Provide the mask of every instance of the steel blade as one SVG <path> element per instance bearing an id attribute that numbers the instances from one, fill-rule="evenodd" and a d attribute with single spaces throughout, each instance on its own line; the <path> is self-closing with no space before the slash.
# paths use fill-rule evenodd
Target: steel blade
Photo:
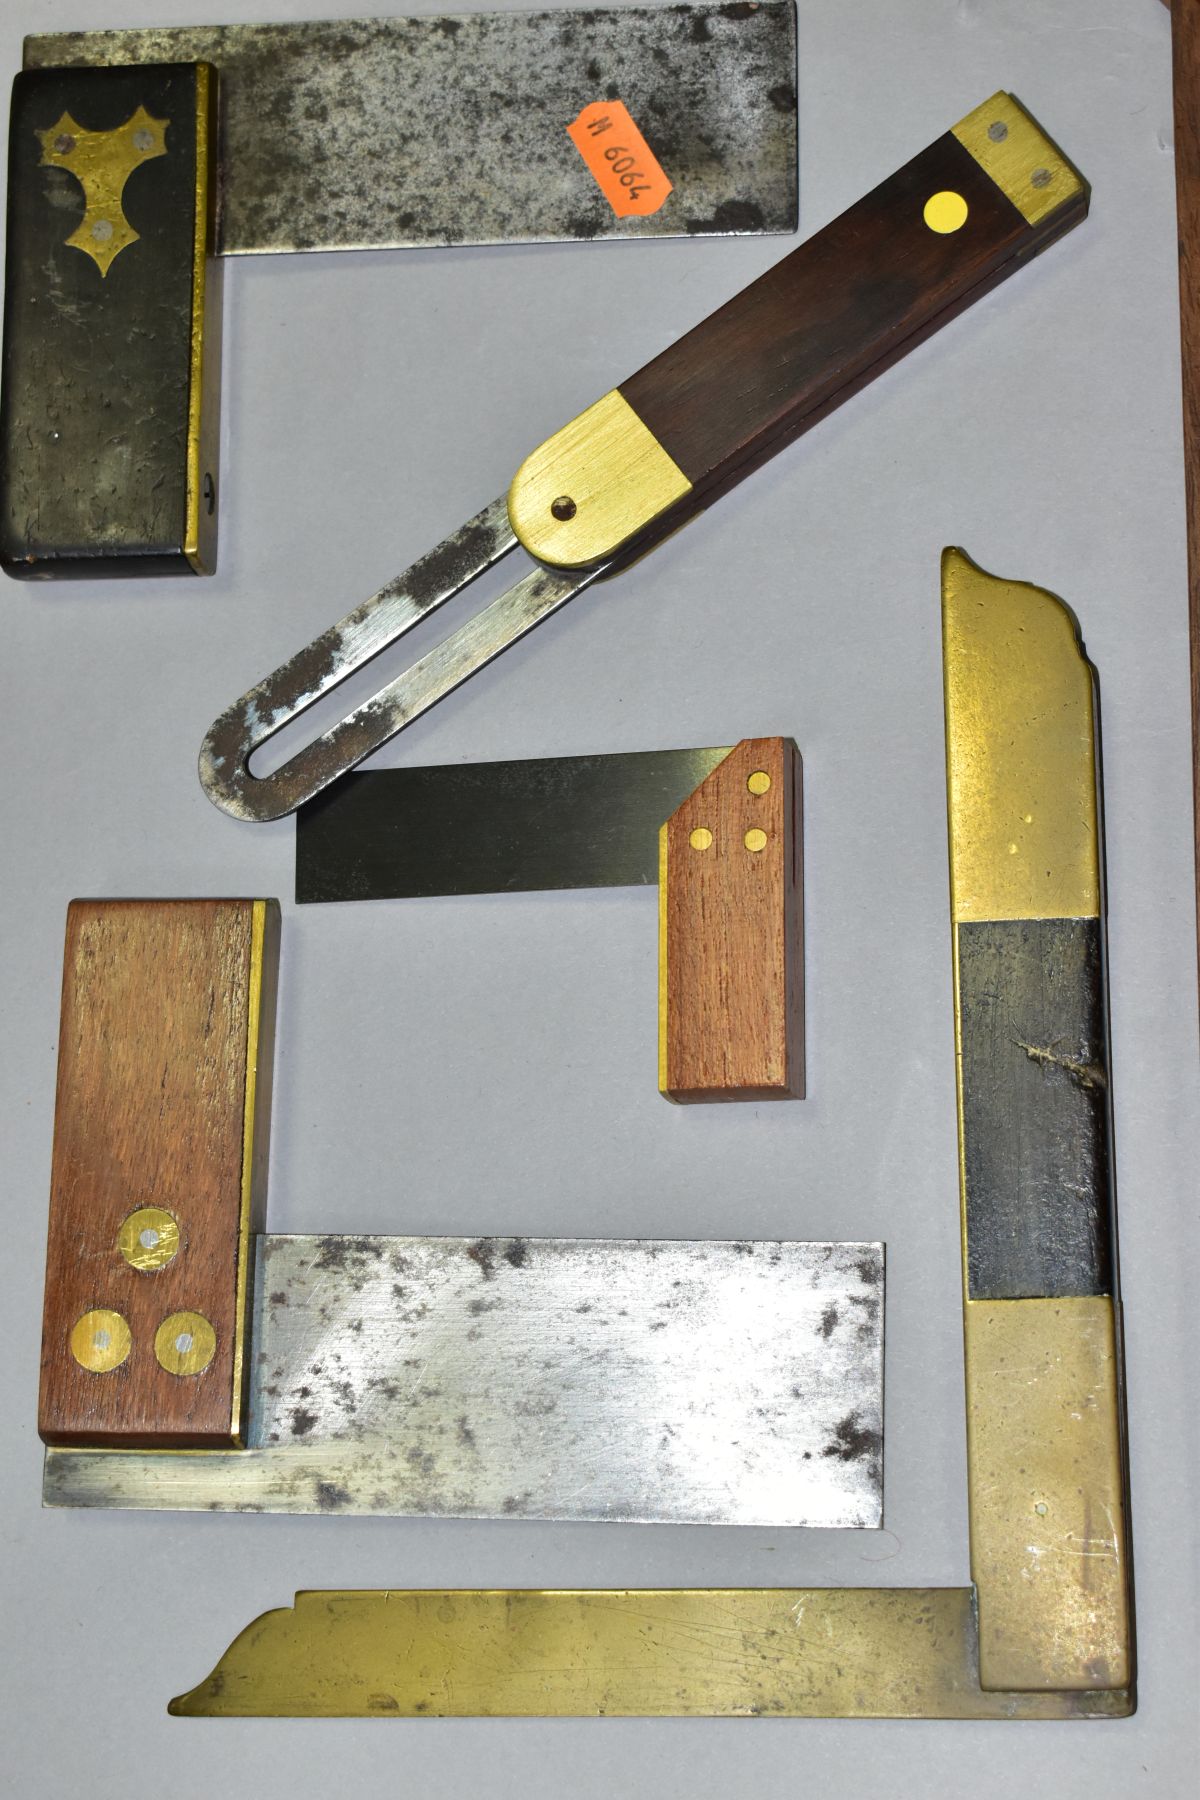
<path id="1" fill-rule="evenodd" d="M 296 841 L 296 900 L 301 903 L 648 884 L 658 881 L 658 829 L 729 752 L 719 747 L 381 770 L 349 775 L 298 811 Z"/>
<path id="2" fill-rule="evenodd" d="M 218 250 L 229 253 L 792 231 L 796 223 L 795 9 L 790 0 L 770 0 L 753 6 L 685 5 L 61 33 L 25 39 L 26 68 L 206 60 L 219 70 L 223 141 Z M 660 210 L 650 216 L 617 218 L 566 133 L 583 107 L 619 95 L 655 151 L 674 186 Z"/>
<path id="3" fill-rule="evenodd" d="M 269 1236 L 261 1241 L 256 1281 L 248 1448 L 242 1451 L 193 1453 L 56 1450 L 47 1453 L 43 1498 L 50 1505 L 714 1522 L 771 1525 L 877 1526 L 882 1516 L 882 1245 L 856 1244 Z"/>
<path id="4" fill-rule="evenodd" d="M 606 571 L 607 563 L 582 571 L 553 571 L 538 567 L 329 730 L 312 741 L 269 775 L 255 776 L 249 766 L 252 755 L 280 731 L 497 562 L 515 546 L 504 499 L 496 501 L 234 703 L 212 725 L 200 749 L 199 776 L 206 794 L 218 807 L 243 820 L 263 821 L 282 817 L 323 790 Z"/>

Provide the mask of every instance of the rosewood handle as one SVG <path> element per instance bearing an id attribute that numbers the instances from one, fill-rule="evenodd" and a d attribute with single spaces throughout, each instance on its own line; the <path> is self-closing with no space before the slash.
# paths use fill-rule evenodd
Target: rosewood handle
<path id="1" fill-rule="evenodd" d="M 534 452 L 519 470 L 508 499 L 513 528 L 531 554 L 562 567 L 586 566 L 644 539 L 658 520 L 671 529 L 803 432 L 962 309 L 1087 215 L 1089 189 L 1084 181 L 1014 98 L 1001 92 Z"/>

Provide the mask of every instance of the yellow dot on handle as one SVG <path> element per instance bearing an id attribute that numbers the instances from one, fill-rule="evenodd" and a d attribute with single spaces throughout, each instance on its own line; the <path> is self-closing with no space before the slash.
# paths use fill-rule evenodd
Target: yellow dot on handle
<path id="1" fill-rule="evenodd" d="M 766 833 L 760 829 L 755 828 L 746 832 L 744 839 L 745 848 L 752 853 L 761 852 L 766 846 L 768 841 Z"/>
<path id="2" fill-rule="evenodd" d="M 77 1363 L 91 1372 L 109 1372 L 124 1362 L 131 1348 L 131 1332 L 128 1323 L 120 1313 L 107 1309 L 94 1309 L 84 1314 L 72 1328 L 69 1341 L 71 1352 Z"/>
<path id="3" fill-rule="evenodd" d="M 968 214 L 968 206 L 963 196 L 952 190 L 943 190 L 932 195 L 925 204 L 923 215 L 926 226 L 938 234 L 950 234 L 960 229 L 966 221 Z"/>
<path id="4" fill-rule="evenodd" d="M 747 781 L 747 786 L 750 793 L 756 795 L 764 795 L 771 788 L 771 775 L 765 771 L 755 771 L 750 774 Z"/>
<path id="5" fill-rule="evenodd" d="M 690 846 L 695 850 L 704 851 L 711 847 L 713 840 L 712 831 L 705 827 L 698 827 L 691 831 L 689 839 Z"/>

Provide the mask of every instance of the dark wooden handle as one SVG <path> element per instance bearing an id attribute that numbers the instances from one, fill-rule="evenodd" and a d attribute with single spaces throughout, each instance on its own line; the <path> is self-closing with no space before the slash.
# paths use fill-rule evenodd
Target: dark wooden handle
<path id="1" fill-rule="evenodd" d="M 522 465 L 508 494 L 512 528 L 531 554 L 555 566 L 588 566 L 624 551 L 635 556 L 775 453 L 1087 214 L 1088 185 L 1014 98 L 1001 92 L 535 451 Z"/>
<path id="2" fill-rule="evenodd" d="M 251 1239 L 264 1204 L 278 908 L 273 900 L 73 902 L 67 923 L 45 1293 L 39 1431 L 46 1443 L 64 1445 L 228 1448 L 242 1441 L 248 1357 Z"/>
<path id="3" fill-rule="evenodd" d="M 949 132 L 622 385 L 620 392 L 692 484 L 698 499 L 709 485 L 783 447 L 1002 276 L 1048 232 L 1027 224 L 1017 209 Z M 925 223 L 922 210 L 933 195 L 955 192 L 966 202 L 966 222 L 952 233 L 936 232 Z"/>
<path id="4" fill-rule="evenodd" d="M 800 1098 L 804 1093 L 801 761 L 792 739 L 742 740 L 663 825 L 660 837 L 660 1091 L 679 1102 Z"/>

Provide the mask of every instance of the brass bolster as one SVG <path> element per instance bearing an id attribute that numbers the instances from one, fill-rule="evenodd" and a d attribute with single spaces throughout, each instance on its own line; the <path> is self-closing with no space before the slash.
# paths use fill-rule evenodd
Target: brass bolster
<path id="1" fill-rule="evenodd" d="M 691 491 L 691 484 L 618 390 L 612 390 L 540 445 L 520 466 L 509 489 L 508 506 L 513 531 L 529 554 L 544 563 L 567 568 L 588 567 L 605 560 Z"/>

